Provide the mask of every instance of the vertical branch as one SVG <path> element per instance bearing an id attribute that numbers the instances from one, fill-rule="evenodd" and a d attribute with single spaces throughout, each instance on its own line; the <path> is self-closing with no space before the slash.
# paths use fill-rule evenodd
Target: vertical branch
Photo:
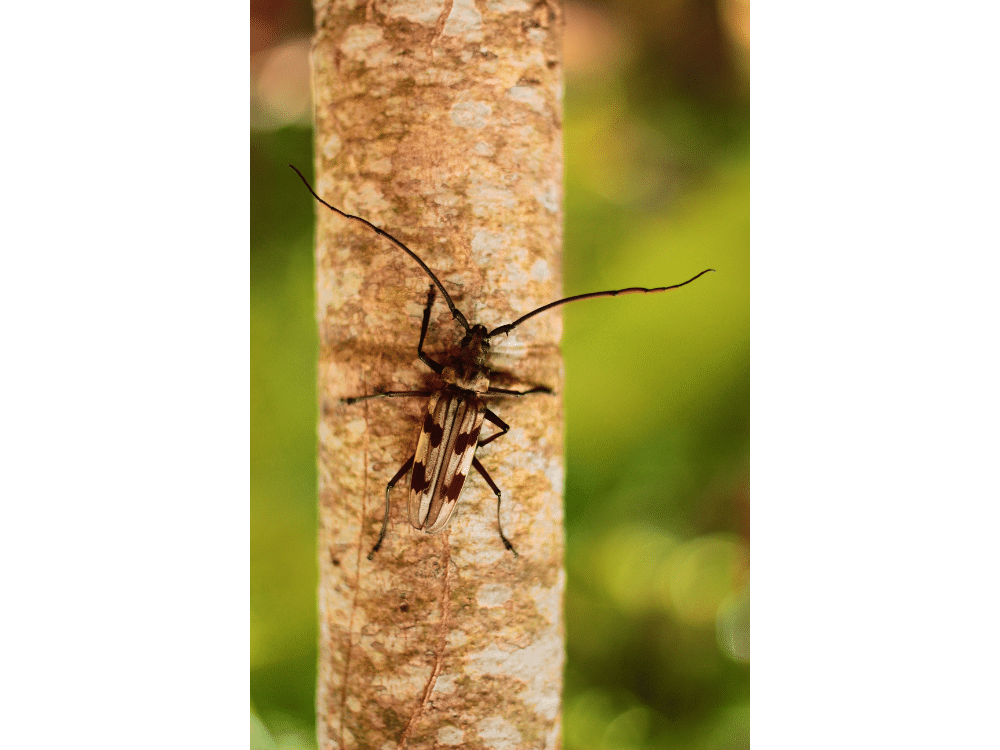
<path id="1" fill-rule="evenodd" d="M 345 406 L 340 399 L 382 390 L 423 390 L 441 383 L 417 358 L 416 347 L 428 278 L 411 258 L 369 230 L 320 208 L 316 244 L 319 361 L 320 591 L 321 642 L 317 701 L 320 748 L 558 747 L 563 642 L 562 607 L 562 407 L 558 394 L 498 399 L 489 405 L 513 429 L 477 454 L 503 493 L 503 528 L 521 555 L 517 559 L 504 549 L 497 530 L 495 497 L 477 474 L 470 476 L 446 534 L 431 537 L 409 527 L 406 510 L 407 477 L 394 489 L 388 536 L 372 562 L 365 559 L 381 526 L 384 486 L 413 452 L 424 406 L 423 399 L 384 399 Z M 317 191 L 329 202 L 386 230 L 417 252 L 441 280 L 469 321 L 494 328 L 560 296 L 562 160 L 561 125 L 561 13 L 554 3 L 513 0 L 370 0 L 366 3 L 317 0 L 314 68 Z M 494 343 L 494 385 L 542 384 L 561 390 L 560 311 L 540 315 Z M 440 301 L 432 316 L 426 349 L 440 362 L 462 333 Z"/>

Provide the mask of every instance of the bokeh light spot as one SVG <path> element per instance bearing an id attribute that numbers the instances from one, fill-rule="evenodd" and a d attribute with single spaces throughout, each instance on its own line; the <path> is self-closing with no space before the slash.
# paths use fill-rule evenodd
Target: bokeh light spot
<path id="1" fill-rule="evenodd" d="M 616 713 L 613 699 L 605 690 L 593 689 L 583 693 L 570 703 L 564 712 L 563 732 L 567 748 L 597 748 L 606 728 L 614 718 Z"/>
<path id="2" fill-rule="evenodd" d="M 601 541 L 601 574 L 608 594 L 622 612 L 636 614 L 656 607 L 657 597 L 657 571 L 662 562 L 667 559 L 678 543 L 675 537 L 662 530 L 638 525 L 628 525 L 615 528 Z"/>
<path id="3" fill-rule="evenodd" d="M 259 63 L 250 67 L 256 74 L 252 89 L 259 114 L 262 121 L 251 123 L 257 127 L 282 127 L 294 123 L 309 124 L 311 113 L 310 44 L 309 38 L 296 38 L 259 53 Z"/>
<path id="4" fill-rule="evenodd" d="M 651 721 L 650 711 L 642 706 L 636 706 L 627 710 L 614 719 L 606 728 L 601 744 L 601 750 L 640 750 L 645 747 L 649 733 Z"/>
<path id="5" fill-rule="evenodd" d="M 660 571 L 660 594 L 668 598 L 674 614 L 678 621 L 691 626 L 714 625 L 720 604 L 741 584 L 740 578 L 746 566 L 747 553 L 739 538 L 730 534 L 716 534 L 696 538 L 677 547 Z"/>
<path id="6" fill-rule="evenodd" d="M 750 656 L 750 603 L 749 584 L 741 590 L 727 597 L 721 604 L 718 610 L 716 626 L 719 645 L 723 652 L 735 660 L 742 662 L 749 662 Z"/>

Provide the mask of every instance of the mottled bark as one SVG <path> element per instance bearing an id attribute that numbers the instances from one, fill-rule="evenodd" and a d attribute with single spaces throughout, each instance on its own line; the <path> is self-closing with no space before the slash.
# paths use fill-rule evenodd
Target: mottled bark
<path id="1" fill-rule="evenodd" d="M 558 394 L 492 400 L 491 407 L 513 429 L 477 454 L 503 492 L 503 528 L 521 556 L 505 551 L 497 530 L 495 496 L 473 471 L 447 532 L 433 537 L 414 530 L 406 520 L 407 477 L 394 490 L 388 537 L 372 562 L 365 559 L 381 527 L 385 484 L 413 452 L 425 399 L 387 399 L 344 405 L 341 398 L 384 390 L 430 389 L 442 382 L 417 359 L 416 346 L 429 279 L 411 258 L 370 231 L 320 208 L 317 232 L 317 310 L 320 340 L 319 391 L 321 627 L 317 725 L 321 748 L 558 748 L 563 657 L 562 407 Z M 376 0 L 367 4 L 342 1 L 318 4 L 314 61 L 317 191 L 334 205 L 366 218 L 408 244 L 438 275 L 470 322 L 495 327 L 561 295 L 561 13 L 558 4 L 521 0 Z M 561 390 L 560 310 L 543 313 L 494 343 L 494 385 L 543 384 Z M 426 348 L 439 362 L 462 336 L 439 295 Z"/>

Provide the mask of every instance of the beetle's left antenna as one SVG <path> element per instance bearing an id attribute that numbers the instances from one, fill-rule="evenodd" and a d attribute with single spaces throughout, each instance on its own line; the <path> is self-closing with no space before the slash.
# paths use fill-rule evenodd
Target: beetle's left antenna
<path id="1" fill-rule="evenodd" d="M 466 331 L 470 331 L 470 326 L 466 318 L 456 306 L 448 292 L 438 278 L 417 254 L 396 238 L 361 217 L 349 214 L 328 203 L 319 196 L 301 172 L 294 165 L 288 164 L 295 171 L 317 201 L 344 218 L 355 220 L 367 226 L 381 236 L 385 237 L 413 258 L 429 276 L 441 291 L 454 318 Z"/>

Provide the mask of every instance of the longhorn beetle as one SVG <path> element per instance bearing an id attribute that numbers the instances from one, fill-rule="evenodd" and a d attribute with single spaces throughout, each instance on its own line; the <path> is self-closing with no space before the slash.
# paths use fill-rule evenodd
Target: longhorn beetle
<path id="1" fill-rule="evenodd" d="M 429 534 L 439 533 L 446 527 L 453 513 L 470 469 L 475 468 L 496 496 L 498 529 L 503 545 L 517 557 L 517 553 L 503 532 L 500 514 L 501 491 L 475 455 L 476 450 L 507 433 L 511 427 L 487 407 L 485 399 L 489 397 L 519 397 L 534 393 L 552 393 L 551 389 L 540 385 L 520 392 L 490 385 L 491 373 L 488 362 L 490 340 L 499 335 L 505 335 L 531 317 L 558 306 L 578 300 L 632 293 L 662 292 L 689 284 L 712 269 L 706 269 L 685 282 L 659 288 L 630 288 L 581 294 L 554 301 L 525 314 L 513 322 L 491 330 L 480 324 L 470 325 L 438 278 L 422 259 L 400 241 L 363 218 L 346 213 L 323 200 L 297 168 L 290 164 L 317 201 L 342 217 L 360 222 L 401 249 L 417 262 L 434 283 L 429 286 L 417 349 L 419 359 L 442 378 L 444 385 L 436 391 L 392 391 L 341 399 L 346 405 L 377 398 L 428 397 L 427 409 L 414 453 L 386 485 L 384 515 L 380 535 L 367 559 L 372 559 L 385 538 L 390 511 L 390 491 L 412 468 L 408 506 L 410 523 L 416 529 Z M 454 319 L 465 331 L 458 352 L 451 355 L 446 365 L 440 364 L 425 353 L 423 347 L 436 294 L 435 287 L 440 290 Z M 500 429 L 484 439 L 479 438 L 485 418 Z"/>

